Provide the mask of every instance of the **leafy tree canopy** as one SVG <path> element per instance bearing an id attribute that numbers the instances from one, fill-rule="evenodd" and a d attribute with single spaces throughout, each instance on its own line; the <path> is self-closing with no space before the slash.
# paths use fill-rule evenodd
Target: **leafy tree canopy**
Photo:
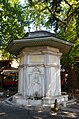
<path id="1" fill-rule="evenodd" d="M 23 36 L 24 34 L 24 26 L 28 26 L 35 30 L 35 28 L 38 30 L 42 28 L 42 27 L 46 27 L 46 28 L 51 30 L 52 26 L 53 28 L 55 33 L 62 39 L 73 42 L 74 44 L 74 46 L 69 54 L 64 57 L 70 59 L 68 63 L 63 63 L 66 64 L 71 63 L 71 65 L 74 61 L 74 58 L 79 55 L 79 18 L 79 1 L 77 0 L 29 0 L 25 0 L 25 5 L 23 6 L 20 4 L 18 0 L 1 0 L 0 3 L 0 26 L 1 30 L 0 31 L 0 36 L 1 48 L 5 47 L 9 41 L 10 41 L 13 39 L 19 38 Z M 63 59 L 63 61 L 67 61 L 65 60 Z"/>
<path id="2" fill-rule="evenodd" d="M 25 16 L 24 12 L 25 13 L 23 8 L 22 5 L 21 6 L 18 0 L 0 0 L 0 47 L 1 45 L 0 50 L 2 51 L 2 55 L 3 53 L 6 57 L 5 53 L 6 54 L 4 49 L 11 40 L 22 37 L 24 33 Z"/>
<path id="3" fill-rule="evenodd" d="M 29 25 L 33 25 L 37 29 L 41 29 L 41 26 L 43 26 L 50 29 L 53 27 L 55 33 L 61 38 L 65 40 L 70 41 L 74 43 L 74 46 L 71 51 L 68 55 L 64 56 L 63 62 L 64 61 L 66 61 L 65 65 L 74 63 L 74 61 L 75 57 L 79 55 L 79 26 L 79 1 L 77 0 L 28 0 L 28 3 L 26 5 L 26 11 L 27 19 L 30 19 L 27 21 Z M 68 57 L 69 61 L 68 63 L 66 60 L 64 60 L 65 58 L 67 59 Z"/>

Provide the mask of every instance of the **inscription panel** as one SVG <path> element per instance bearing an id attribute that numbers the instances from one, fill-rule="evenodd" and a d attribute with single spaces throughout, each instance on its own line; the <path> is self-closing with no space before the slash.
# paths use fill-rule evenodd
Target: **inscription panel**
<path id="1" fill-rule="evenodd" d="M 43 64 L 44 63 L 44 59 L 43 55 L 30 55 L 28 59 L 29 59 L 29 64 Z"/>

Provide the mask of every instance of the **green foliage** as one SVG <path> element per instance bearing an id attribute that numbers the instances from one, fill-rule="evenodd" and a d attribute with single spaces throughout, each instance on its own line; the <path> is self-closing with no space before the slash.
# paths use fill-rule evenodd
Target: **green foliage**
<path id="1" fill-rule="evenodd" d="M 50 0 L 42 0 L 42 2 L 39 0 L 29 0 L 28 3 L 27 8 L 25 9 L 27 9 L 26 13 L 29 18 L 29 21 L 32 21 L 28 23 L 30 24 L 28 25 L 32 24 L 35 28 L 36 26 L 36 29 L 41 29 L 41 26 L 43 26 L 47 28 L 47 29 L 51 29 L 52 25 L 53 27 L 55 32 L 59 38 L 69 41 L 74 43 L 74 45 L 70 53 L 64 56 L 63 56 L 62 60 L 62 64 L 66 65 L 70 65 L 74 64 L 75 60 L 75 57 L 79 55 L 79 25 L 79 1 L 77 0 L 52 0 L 54 1 Z"/>
<path id="2" fill-rule="evenodd" d="M 14 39 L 21 38 L 24 34 L 24 26 L 32 27 L 33 30 L 38 30 L 43 28 L 41 27 L 44 27 L 51 30 L 52 26 L 54 30 L 54 31 L 57 35 L 60 38 L 74 43 L 74 45 L 70 53 L 69 54 L 64 56 L 62 60 L 63 65 L 64 64 L 67 65 L 67 64 L 71 65 L 75 63 L 74 62 L 75 57 L 79 55 L 79 18 L 79 1 L 77 0 L 28 0 L 27 5 L 26 3 L 23 7 L 18 1 L 19 0 L 1 0 L 0 9 L 0 29 L 1 27 L 0 34 L 0 38 L 1 48 L 5 48 L 5 47 L 8 43 L 9 42 Z M 65 62 L 67 63 L 63 63 L 63 62 L 67 61 Z"/>
<path id="3" fill-rule="evenodd" d="M 9 42 L 13 39 L 19 38 L 22 37 L 24 28 L 24 16 L 22 8 L 23 7 L 18 4 L 19 3 L 10 4 L 12 3 L 8 0 L 5 0 L 1 2 L 1 11 L 0 9 L 1 13 L 0 24 L 1 29 L 0 33 L 1 39 L 0 37 L 1 43 L 1 44 L 4 48 L 8 43 Z"/>
<path id="4" fill-rule="evenodd" d="M 0 42 L 1 48 L 0 46 L 0 51 L 2 51 L 2 55 L 6 55 L 5 50 L 3 50 L 5 47 L 6 49 L 6 47 L 10 41 L 14 39 L 21 38 L 24 34 L 25 17 L 25 13 L 23 8 L 18 1 L 19 0 L 1 0 L 0 3 Z"/>

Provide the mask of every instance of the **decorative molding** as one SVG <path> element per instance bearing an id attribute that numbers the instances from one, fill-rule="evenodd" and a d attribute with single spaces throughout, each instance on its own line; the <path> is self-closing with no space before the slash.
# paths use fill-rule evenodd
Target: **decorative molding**
<path id="1" fill-rule="evenodd" d="M 32 52 L 28 51 L 27 54 L 28 55 L 41 55 L 50 54 L 58 56 L 62 56 L 62 53 L 58 52 L 50 51 L 43 50 L 45 51 L 41 50 L 43 51 L 36 52 Z M 24 57 L 26 53 L 27 52 L 21 52 L 18 57 L 22 57 L 23 56 Z"/>
<path id="2" fill-rule="evenodd" d="M 42 74 L 40 68 L 36 67 L 35 66 L 29 74 L 29 88 L 33 87 L 32 88 L 32 89 L 30 93 L 31 97 L 32 96 L 34 95 L 35 97 L 35 95 L 42 96 L 43 90 L 42 83 L 42 79 L 44 78 L 42 78 L 44 74 Z"/>
<path id="3" fill-rule="evenodd" d="M 24 55 L 23 56 L 27 53 L 27 55 L 30 55 L 28 54 L 33 55 L 36 54 L 34 55 L 47 54 L 52 54 L 61 56 L 63 54 L 59 52 L 59 49 L 47 46 L 40 46 L 38 47 L 33 47 L 29 48 L 31 47 L 25 48 L 20 52 L 20 56 Z"/>
<path id="4" fill-rule="evenodd" d="M 35 65 L 27 64 L 22 64 L 24 65 L 20 65 L 19 68 L 23 68 L 26 67 L 24 68 L 31 67 L 52 67 L 61 68 L 61 65 L 49 64 L 33 64 Z"/>
<path id="5" fill-rule="evenodd" d="M 24 64 L 23 64 L 18 67 L 20 68 L 27 68 L 28 65 Z"/>

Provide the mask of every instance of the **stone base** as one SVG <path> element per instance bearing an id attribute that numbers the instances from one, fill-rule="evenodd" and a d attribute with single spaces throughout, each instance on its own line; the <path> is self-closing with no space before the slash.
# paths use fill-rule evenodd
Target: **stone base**
<path id="1" fill-rule="evenodd" d="M 29 99 L 25 97 L 19 95 L 15 95 L 14 97 L 13 95 L 13 102 L 18 105 L 22 105 L 27 106 L 27 105 L 34 106 L 42 105 L 42 100 L 33 100 L 35 99 L 31 100 L 33 99 Z"/>
<path id="2" fill-rule="evenodd" d="M 25 97 L 18 95 L 14 95 L 13 98 L 13 103 L 17 104 L 18 105 L 28 105 L 28 101 Z"/>
<path id="3" fill-rule="evenodd" d="M 68 95 L 58 95 L 60 96 L 47 97 L 43 97 L 43 104 L 45 105 L 49 105 L 54 104 L 56 99 L 57 99 L 58 104 L 63 104 L 63 103 L 68 101 Z"/>
<path id="4" fill-rule="evenodd" d="M 29 99 L 28 102 L 29 105 L 34 106 L 38 106 L 42 105 L 42 100 L 33 100 Z"/>
<path id="5" fill-rule="evenodd" d="M 28 106 L 28 105 L 32 106 L 36 106 L 47 105 L 49 106 L 54 104 L 55 103 L 55 99 L 57 99 L 57 102 L 60 104 L 65 104 L 63 103 L 68 101 L 68 95 L 63 95 L 51 97 L 43 97 L 42 99 L 36 100 L 32 99 L 34 100 L 30 99 L 29 99 L 25 97 L 24 97 L 21 95 L 22 96 L 18 95 L 14 95 L 16 96 L 13 96 L 13 102 L 18 105 Z"/>

